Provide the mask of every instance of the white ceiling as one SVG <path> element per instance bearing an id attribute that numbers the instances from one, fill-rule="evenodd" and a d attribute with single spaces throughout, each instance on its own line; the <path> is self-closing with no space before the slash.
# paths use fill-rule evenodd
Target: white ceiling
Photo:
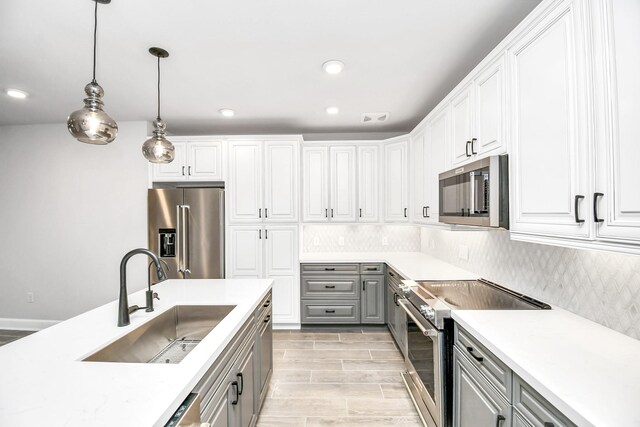
<path id="1" fill-rule="evenodd" d="M 485 55 L 538 4 L 540 0 L 130 0 L 113 0 L 110 5 L 99 5 L 97 81 L 105 88 L 105 109 L 115 120 L 152 120 L 155 116 L 155 58 L 146 52 L 150 46 L 161 46 L 171 53 L 162 64 L 163 116 L 172 134 L 279 133 L 322 133 L 405 132 L 419 122 Z M 82 106 L 83 86 L 91 80 L 92 18 L 94 3 L 89 0 L 0 0 L 0 121 L 0 125 L 65 122 L 67 115 Z M 391 112 L 387 123 L 365 125 L 359 122 L 362 112 Z M 340 58 L 347 65 L 341 75 L 330 76 L 321 69 L 323 61 Z M 32 96 L 21 102 L 3 94 L 8 87 L 28 91 Z M 228 120 L 219 116 L 219 108 L 236 109 L 236 116 Z M 340 106 L 339 115 L 326 115 L 325 107 Z"/>

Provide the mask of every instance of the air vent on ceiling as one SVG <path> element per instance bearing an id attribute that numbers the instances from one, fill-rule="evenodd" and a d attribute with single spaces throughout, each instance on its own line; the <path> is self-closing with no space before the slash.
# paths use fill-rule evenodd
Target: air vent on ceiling
<path id="1" fill-rule="evenodd" d="M 371 124 L 376 123 L 380 123 L 384 122 L 388 120 L 389 114 L 388 112 L 380 112 L 378 113 L 363 113 L 362 115 L 361 122 L 364 123 L 369 123 Z"/>

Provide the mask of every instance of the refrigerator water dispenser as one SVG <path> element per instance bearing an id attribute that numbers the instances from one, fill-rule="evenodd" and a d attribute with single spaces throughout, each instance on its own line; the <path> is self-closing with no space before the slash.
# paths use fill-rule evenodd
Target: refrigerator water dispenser
<path id="1" fill-rule="evenodd" d="M 167 258 L 174 258 L 176 255 L 176 229 L 168 229 L 161 228 L 159 231 L 159 241 L 160 257 Z"/>

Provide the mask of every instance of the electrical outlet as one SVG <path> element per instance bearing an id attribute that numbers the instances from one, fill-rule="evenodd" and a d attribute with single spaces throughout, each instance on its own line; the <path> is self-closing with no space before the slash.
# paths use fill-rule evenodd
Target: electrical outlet
<path id="1" fill-rule="evenodd" d="M 465 261 L 468 261 L 469 257 L 469 248 L 468 246 L 460 245 L 458 249 L 458 258 Z"/>
<path id="2" fill-rule="evenodd" d="M 344 236 L 339 236 L 338 243 L 339 246 L 343 246 L 345 245 L 345 241 Z"/>
<path id="3" fill-rule="evenodd" d="M 320 242 L 320 241 L 319 237 L 315 236 L 313 239 L 313 245 L 315 246 L 319 246 Z"/>
<path id="4" fill-rule="evenodd" d="M 383 246 L 387 246 L 389 244 L 388 242 L 388 238 L 387 236 L 383 236 L 382 239 L 382 244 Z"/>
<path id="5" fill-rule="evenodd" d="M 27 302 L 30 303 L 34 303 L 35 301 L 35 296 L 34 292 L 27 292 Z"/>

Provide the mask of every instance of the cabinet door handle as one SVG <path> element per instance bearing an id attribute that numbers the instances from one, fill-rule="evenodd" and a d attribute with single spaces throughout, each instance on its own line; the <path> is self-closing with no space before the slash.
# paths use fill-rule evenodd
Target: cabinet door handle
<path id="1" fill-rule="evenodd" d="M 466 347 L 466 348 L 469 353 L 475 360 L 479 362 L 483 362 L 483 357 L 479 356 L 477 356 L 473 353 L 474 351 L 473 347 L 468 347 L 470 346 Z"/>
<path id="2" fill-rule="evenodd" d="M 331 212 L 331 218 L 335 217 L 334 216 L 334 210 L 332 207 Z"/>
<path id="3" fill-rule="evenodd" d="M 262 210 L 263 209 L 259 208 L 259 218 L 262 218 Z"/>
<path id="4" fill-rule="evenodd" d="M 262 231 L 260 228 L 258 231 L 259 237 L 259 239 L 262 239 Z"/>
<path id="5" fill-rule="evenodd" d="M 582 195 L 576 195 L 574 201 L 574 208 L 575 222 L 579 224 L 581 224 L 585 222 L 585 220 L 584 219 L 580 219 L 579 214 L 579 203 L 582 199 L 586 198 Z"/>
<path id="6" fill-rule="evenodd" d="M 191 168 L 193 167 L 189 166 L 188 167 L 188 175 L 191 176 Z"/>
<path id="7" fill-rule="evenodd" d="M 365 288 L 366 280 L 363 280 L 362 283 L 362 290 L 365 291 Z"/>
<path id="8" fill-rule="evenodd" d="M 185 176 L 185 166 L 182 166 L 182 176 Z"/>
<path id="9" fill-rule="evenodd" d="M 469 154 L 469 146 L 471 143 L 471 141 L 467 141 L 466 144 L 465 149 L 466 157 L 471 157 L 471 154 Z"/>
<path id="10" fill-rule="evenodd" d="M 429 211 L 428 211 L 430 207 L 431 206 L 426 206 L 425 209 L 426 213 L 425 217 L 428 218 L 430 218 L 429 213 Z"/>
<path id="11" fill-rule="evenodd" d="M 335 285 L 325 285 L 325 288 L 328 289 L 335 289 Z"/>
<path id="12" fill-rule="evenodd" d="M 328 209 L 325 209 L 325 218 L 328 218 Z"/>
<path id="13" fill-rule="evenodd" d="M 475 150 L 474 152 L 474 144 L 477 140 L 477 138 L 472 138 L 471 143 L 471 152 L 473 155 L 477 155 L 478 154 Z"/>
<path id="14" fill-rule="evenodd" d="M 265 218 L 268 218 L 268 208 L 264 208 L 265 212 Z"/>
<path id="15" fill-rule="evenodd" d="M 500 424 L 507 419 L 502 415 L 498 414 L 496 418 L 496 427 L 500 427 Z"/>
<path id="16" fill-rule="evenodd" d="M 404 217 L 407 218 L 407 208 L 404 208 Z"/>
<path id="17" fill-rule="evenodd" d="M 426 218 L 426 207 L 423 206 L 422 210 L 422 214 L 423 218 Z"/>
<path id="18" fill-rule="evenodd" d="M 239 385 L 238 392 L 239 395 L 242 395 L 244 386 L 243 375 L 242 373 L 237 373 L 237 375 L 236 375 L 239 381 Z"/>
<path id="19" fill-rule="evenodd" d="M 231 384 L 232 388 L 236 389 L 235 390 L 234 392 L 235 396 L 234 400 L 232 400 L 231 404 L 233 405 L 237 405 L 239 400 L 239 394 L 238 383 L 237 381 L 233 381 Z"/>
<path id="20" fill-rule="evenodd" d="M 268 229 L 265 229 L 265 239 L 268 239 Z"/>
<path id="21" fill-rule="evenodd" d="M 400 296 L 396 293 L 394 293 L 394 302 L 396 306 L 399 306 L 398 301 L 398 297 Z"/>
<path id="22" fill-rule="evenodd" d="M 359 217 L 362 218 L 362 208 L 360 208 L 359 211 Z"/>
<path id="23" fill-rule="evenodd" d="M 325 310 L 325 313 L 332 314 L 330 313 L 335 313 L 335 310 Z"/>
<path id="24" fill-rule="evenodd" d="M 598 199 L 605 195 L 602 193 L 596 192 L 595 194 L 594 192 L 593 205 L 594 222 L 599 223 L 604 222 L 604 219 L 598 218 Z"/>

